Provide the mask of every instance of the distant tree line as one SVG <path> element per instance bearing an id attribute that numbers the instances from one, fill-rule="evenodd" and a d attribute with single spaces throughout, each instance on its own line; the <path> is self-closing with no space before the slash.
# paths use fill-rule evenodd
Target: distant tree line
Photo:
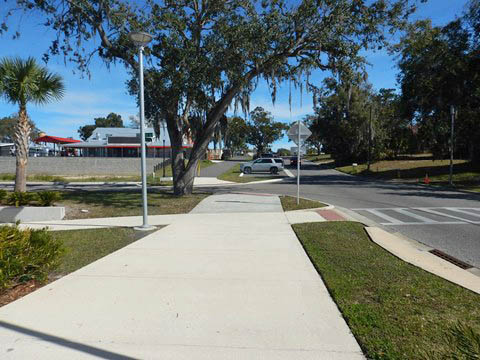
<path id="1" fill-rule="evenodd" d="M 18 121 L 18 114 L 13 114 L 6 117 L 0 118 L 0 143 L 14 143 L 14 137 L 15 127 Z M 35 140 L 40 134 L 41 130 L 37 128 L 32 120 L 28 118 L 31 128 L 30 136 L 30 140 Z"/>
<path id="2" fill-rule="evenodd" d="M 453 104 L 456 111 L 454 149 L 456 156 L 480 162 L 480 23 L 480 0 L 472 0 L 463 16 L 443 26 L 433 26 L 429 20 L 418 21 L 409 25 L 400 41 L 393 49 L 397 53 L 399 72 L 397 77 L 400 88 L 399 94 L 392 89 L 381 89 L 375 92 L 359 70 L 352 69 L 334 77 L 326 78 L 316 90 L 315 113 L 304 118 L 313 134 L 308 142 L 310 147 L 330 153 L 338 163 L 367 161 L 371 148 L 371 159 L 395 158 L 400 154 L 431 151 L 436 159 L 445 158 L 449 155 L 451 123 L 450 108 Z"/>
<path id="3" fill-rule="evenodd" d="M 288 127 L 285 123 L 274 121 L 272 114 L 261 107 L 257 107 L 250 112 L 247 120 L 239 116 L 225 117 L 219 122 L 214 133 L 213 144 L 215 149 L 223 143 L 224 147 L 228 149 L 233 153 L 247 150 L 247 144 L 254 146 L 255 150 L 259 154 L 269 151 L 272 143 L 278 140 L 282 137 L 284 132 Z"/>
<path id="4" fill-rule="evenodd" d="M 109 127 L 124 128 L 123 121 L 121 115 L 112 112 L 106 116 L 108 117 L 102 117 L 94 118 L 94 124 L 82 126 L 77 130 L 81 139 L 85 141 L 91 136 L 96 128 Z"/>

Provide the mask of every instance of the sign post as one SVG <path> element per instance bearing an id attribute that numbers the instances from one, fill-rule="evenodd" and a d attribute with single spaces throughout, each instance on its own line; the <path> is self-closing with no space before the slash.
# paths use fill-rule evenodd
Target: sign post
<path id="1" fill-rule="evenodd" d="M 312 133 L 305 124 L 304 125 L 299 119 L 296 124 L 292 125 L 287 134 L 290 140 L 294 141 L 297 145 L 297 205 L 299 205 L 300 191 L 300 155 L 302 143 L 310 137 Z"/>

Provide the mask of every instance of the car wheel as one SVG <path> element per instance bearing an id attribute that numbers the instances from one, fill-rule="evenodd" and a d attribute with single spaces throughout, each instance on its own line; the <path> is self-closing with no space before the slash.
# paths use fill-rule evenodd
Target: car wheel
<path id="1" fill-rule="evenodd" d="M 270 172 L 272 174 L 277 174 L 278 172 L 278 168 L 276 167 L 271 167 Z"/>
<path id="2" fill-rule="evenodd" d="M 250 174 L 252 171 L 253 170 L 249 167 L 245 167 L 243 171 L 245 174 Z"/>

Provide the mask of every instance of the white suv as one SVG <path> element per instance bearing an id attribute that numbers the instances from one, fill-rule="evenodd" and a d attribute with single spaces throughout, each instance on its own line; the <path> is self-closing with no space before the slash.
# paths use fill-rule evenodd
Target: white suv
<path id="1" fill-rule="evenodd" d="M 240 169 L 243 173 L 248 174 L 255 172 L 269 172 L 272 174 L 276 174 L 283 169 L 284 165 L 283 164 L 283 160 L 279 158 L 260 158 L 253 161 L 240 164 Z"/>

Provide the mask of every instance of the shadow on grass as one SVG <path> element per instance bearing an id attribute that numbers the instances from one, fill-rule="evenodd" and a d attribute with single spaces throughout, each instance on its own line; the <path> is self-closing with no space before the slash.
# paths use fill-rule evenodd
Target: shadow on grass
<path id="1" fill-rule="evenodd" d="M 123 208 L 138 208 L 142 206 L 142 193 L 138 190 L 125 189 L 121 191 L 110 191 L 106 190 L 102 191 L 92 191 L 80 190 L 64 192 L 62 195 L 63 200 L 92 205 Z M 153 203 L 149 206 L 154 206 L 154 200 L 169 200 L 182 198 L 166 192 L 160 193 L 149 191 L 148 198 L 149 202 Z"/>
<path id="2" fill-rule="evenodd" d="M 82 190 L 66 191 L 62 192 L 62 199 L 59 204 L 67 207 L 68 211 L 66 217 L 68 219 L 92 218 L 105 217 L 128 216 L 140 215 L 142 204 L 142 196 L 140 188 L 138 189 L 106 190 Z M 148 209 L 149 215 L 158 215 L 188 213 L 202 200 L 210 194 L 204 192 L 183 196 L 177 196 L 165 191 L 150 189 L 148 193 Z"/>
<path id="3" fill-rule="evenodd" d="M 406 169 L 398 168 L 400 169 L 395 169 L 381 170 L 377 172 L 375 171 L 375 165 L 372 166 L 373 171 L 362 170 L 356 174 L 359 175 L 379 178 L 384 179 L 394 179 L 398 177 L 408 179 L 424 178 L 427 173 L 429 177 L 437 177 L 448 176 L 450 171 L 449 165 L 433 166 L 425 166 Z M 480 165 L 467 162 L 465 163 L 454 164 L 453 169 L 453 174 L 460 178 L 460 182 L 462 180 L 462 176 L 471 180 L 476 176 L 480 179 Z"/>

